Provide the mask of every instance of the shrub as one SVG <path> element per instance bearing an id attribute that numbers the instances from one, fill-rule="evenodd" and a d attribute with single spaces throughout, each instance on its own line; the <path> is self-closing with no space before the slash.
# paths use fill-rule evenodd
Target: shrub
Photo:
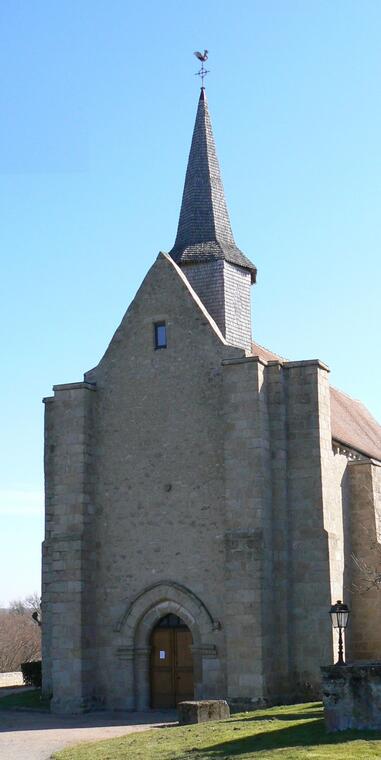
<path id="1" fill-rule="evenodd" d="M 21 669 L 23 677 L 23 681 L 25 685 L 32 686 L 37 688 L 41 687 L 42 680 L 41 667 L 41 660 L 37 661 L 33 661 L 29 662 L 21 663 Z"/>

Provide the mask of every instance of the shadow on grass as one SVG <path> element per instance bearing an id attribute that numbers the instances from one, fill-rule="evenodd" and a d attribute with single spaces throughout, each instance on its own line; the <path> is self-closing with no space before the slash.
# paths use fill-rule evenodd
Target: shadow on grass
<path id="1" fill-rule="evenodd" d="M 35 689 L 25 690 L 25 689 L 17 692 L 9 693 L 5 696 L 0 696 L 0 710 L 14 709 L 19 710 L 23 709 L 49 712 L 50 708 L 50 703 L 49 699 L 45 698 L 41 695 L 41 689 Z"/>
<path id="2" fill-rule="evenodd" d="M 234 721 L 234 715 L 231 722 L 260 722 L 283 721 L 289 722 L 305 720 L 318 719 L 323 717 L 323 708 L 320 707 L 313 711 L 301 712 L 296 714 L 288 713 L 271 713 L 266 715 L 253 717 L 248 716 L 238 718 Z"/>
<path id="3" fill-rule="evenodd" d="M 318 719 L 300 725 L 274 729 L 268 729 L 263 733 L 259 733 L 211 745 L 197 750 L 197 759 L 201 760 L 204 755 L 208 758 L 221 758 L 238 756 L 247 753 L 255 753 L 260 751 L 313 746 L 314 745 L 335 745 L 358 739 L 375 741 L 381 739 L 381 731 L 346 731 L 334 733 L 326 733 L 323 719 Z M 194 750 L 188 752 L 190 760 Z M 254 717 L 253 722 L 259 720 Z"/>

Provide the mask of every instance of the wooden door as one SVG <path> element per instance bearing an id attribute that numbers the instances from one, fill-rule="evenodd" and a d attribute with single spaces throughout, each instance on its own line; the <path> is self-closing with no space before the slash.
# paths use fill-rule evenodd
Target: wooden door
<path id="1" fill-rule="evenodd" d="M 191 632 L 183 625 L 182 627 L 166 628 L 158 627 L 154 629 L 151 639 L 151 707 L 159 709 L 171 708 L 176 707 L 177 703 L 194 697 L 193 674 L 193 662 L 191 649 L 192 639 Z"/>
<path id="2" fill-rule="evenodd" d="M 179 701 L 192 700 L 194 697 L 193 674 L 193 658 L 191 649 L 192 639 L 191 632 L 187 629 L 173 629 L 175 644 L 175 706 Z"/>

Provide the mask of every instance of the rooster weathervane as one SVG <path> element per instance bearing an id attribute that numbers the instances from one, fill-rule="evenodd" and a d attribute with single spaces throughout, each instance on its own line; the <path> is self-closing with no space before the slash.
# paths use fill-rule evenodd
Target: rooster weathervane
<path id="1" fill-rule="evenodd" d="M 201 78 L 202 86 L 202 90 L 204 87 L 204 79 L 205 77 L 209 72 L 210 71 L 205 69 L 204 64 L 207 61 L 208 57 L 208 50 L 204 49 L 204 53 L 198 52 L 200 51 L 195 51 L 194 54 L 199 61 L 201 61 L 201 67 L 199 71 L 194 74 Z"/>

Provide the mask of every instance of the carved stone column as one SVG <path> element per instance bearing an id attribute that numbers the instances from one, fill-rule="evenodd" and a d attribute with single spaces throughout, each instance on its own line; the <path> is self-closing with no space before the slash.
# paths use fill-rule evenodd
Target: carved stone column
<path id="1" fill-rule="evenodd" d="M 150 707 L 150 659 L 151 647 L 140 647 L 134 649 L 134 667 L 136 691 L 136 710 L 148 710 Z"/>

